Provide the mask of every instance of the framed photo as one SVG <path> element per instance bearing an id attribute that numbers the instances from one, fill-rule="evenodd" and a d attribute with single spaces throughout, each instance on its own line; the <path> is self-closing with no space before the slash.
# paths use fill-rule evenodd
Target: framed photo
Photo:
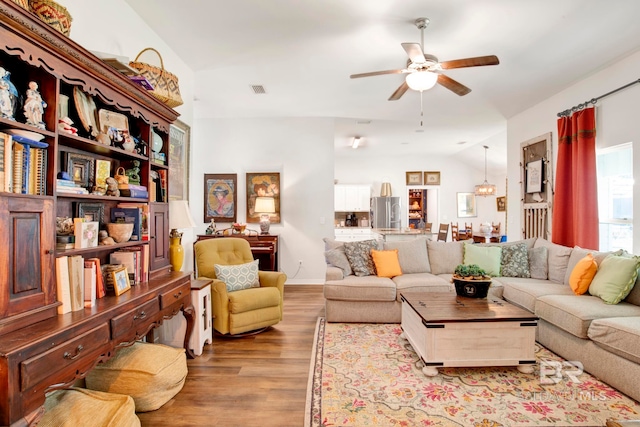
<path id="1" fill-rule="evenodd" d="M 96 222 L 100 224 L 104 223 L 103 216 L 104 218 L 104 207 L 102 203 L 94 203 L 76 202 L 75 217 L 77 218 L 81 218 L 88 222 Z"/>
<path id="2" fill-rule="evenodd" d="M 237 174 L 204 174 L 204 223 L 210 223 L 213 218 L 216 222 L 227 223 L 231 223 L 236 222 L 237 212 Z"/>
<path id="3" fill-rule="evenodd" d="M 189 194 L 189 156 L 190 126 L 178 120 L 170 125 L 169 140 L 169 200 L 188 200 Z"/>
<path id="4" fill-rule="evenodd" d="M 111 176 L 111 164 L 110 160 L 96 159 L 95 162 L 95 186 L 104 189 L 107 187 L 106 183 L 106 179 Z"/>
<path id="5" fill-rule="evenodd" d="M 425 171 L 424 174 L 424 185 L 440 185 L 440 172 L 438 171 Z"/>
<path id="6" fill-rule="evenodd" d="M 246 173 L 246 192 L 247 202 L 246 200 L 247 212 L 246 219 L 247 223 L 259 223 L 261 214 L 254 211 L 255 203 L 257 197 L 274 197 L 275 212 L 269 215 L 271 224 L 281 222 L 280 203 L 280 172 L 267 172 L 265 173 Z"/>
<path id="7" fill-rule="evenodd" d="M 131 289 L 128 272 L 126 267 L 122 267 L 122 268 L 112 271 L 111 274 L 113 282 L 114 287 L 115 295 L 118 296 Z"/>
<path id="8" fill-rule="evenodd" d="M 534 193 L 541 192 L 543 188 L 543 160 L 539 159 L 526 164 L 526 193 Z"/>
<path id="9" fill-rule="evenodd" d="M 414 172 L 406 172 L 406 185 L 422 185 L 423 183 L 422 178 L 423 180 L 422 172 L 420 171 L 416 171 Z"/>
<path id="10" fill-rule="evenodd" d="M 467 217 L 476 217 L 477 215 L 476 211 L 475 194 L 472 192 L 467 193 L 465 192 L 458 192 L 457 195 L 457 216 L 462 218 Z"/>
<path id="11" fill-rule="evenodd" d="M 500 212 L 505 212 L 506 210 L 506 196 L 496 197 L 497 211 Z"/>
<path id="12" fill-rule="evenodd" d="M 89 188 L 93 186 L 94 172 L 94 158 L 92 157 L 75 153 L 67 152 L 66 159 L 66 169 L 74 182 L 85 188 Z"/>
<path id="13" fill-rule="evenodd" d="M 75 249 L 80 249 L 94 247 L 98 246 L 99 222 L 88 222 L 81 218 L 74 218 Z"/>

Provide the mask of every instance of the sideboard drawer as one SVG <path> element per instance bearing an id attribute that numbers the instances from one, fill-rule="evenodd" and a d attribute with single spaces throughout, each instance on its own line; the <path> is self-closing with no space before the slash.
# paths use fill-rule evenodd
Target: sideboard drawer
<path id="1" fill-rule="evenodd" d="M 162 310 L 170 306 L 176 302 L 182 300 L 186 296 L 190 295 L 190 282 L 188 281 L 178 287 L 164 293 L 160 294 L 160 306 Z"/>
<path id="2" fill-rule="evenodd" d="M 153 321 L 155 316 L 159 311 L 159 301 L 157 298 L 147 302 L 136 308 L 111 319 L 112 338 L 115 339 L 127 334 L 135 333 L 135 336 L 141 336 L 145 334 L 148 327 Z"/>
<path id="3" fill-rule="evenodd" d="M 58 345 L 43 353 L 26 360 L 20 363 L 21 390 L 24 391 L 42 382 L 46 378 L 61 372 L 69 372 L 74 370 L 83 371 L 82 364 L 94 362 L 97 356 L 101 354 L 103 347 L 109 343 L 109 325 L 105 323 Z"/>

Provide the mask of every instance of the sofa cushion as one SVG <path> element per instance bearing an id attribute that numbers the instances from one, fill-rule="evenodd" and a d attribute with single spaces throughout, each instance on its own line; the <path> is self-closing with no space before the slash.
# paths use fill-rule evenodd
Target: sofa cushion
<path id="1" fill-rule="evenodd" d="M 566 274 L 568 262 L 572 251 L 572 248 L 567 247 L 553 243 L 541 238 L 537 238 L 533 248 L 542 247 L 542 246 L 547 247 L 548 251 L 548 279 L 557 283 L 565 283 L 564 278 Z"/>
<path id="2" fill-rule="evenodd" d="M 564 284 L 569 285 L 569 280 L 573 270 L 580 260 L 581 260 L 588 254 L 592 254 L 598 267 L 606 257 L 612 253 L 606 252 L 602 252 L 591 250 L 585 249 L 578 246 L 575 246 L 572 251 L 567 265 L 567 270 L 565 274 Z M 617 252 L 617 256 L 621 254 L 621 252 Z"/>
<path id="3" fill-rule="evenodd" d="M 396 285 L 391 279 L 374 276 L 358 277 L 352 275 L 338 281 L 329 281 L 324 284 L 324 295 L 325 299 L 352 301 L 396 301 Z"/>
<path id="4" fill-rule="evenodd" d="M 531 238 L 514 241 L 508 242 L 495 242 L 481 243 L 475 244 L 481 246 L 496 246 L 501 247 L 510 246 L 518 244 L 525 244 L 527 250 L 532 249 L 537 239 L 536 237 Z"/>
<path id="5" fill-rule="evenodd" d="M 226 265 L 214 264 L 214 270 L 217 278 L 225 283 L 228 292 L 232 292 L 240 290 L 259 287 L 260 286 L 258 274 L 259 266 L 259 260 L 255 260 L 248 263 L 236 265 Z"/>
<path id="6" fill-rule="evenodd" d="M 330 238 L 326 238 L 326 236 L 323 240 L 325 244 L 325 251 L 326 251 L 340 247 L 344 245 L 344 242 L 335 240 L 336 239 Z"/>
<path id="7" fill-rule="evenodd" d="M 640 317 L 615 317 L 613 318 L 596 319 L 592 321 L 588 331 L 588 337 L 600 346 L 611 352 L 640 365 Z"/>
<path id="8" fill-rule="evenodd" d="M 638 276 L 638 269 L 640 266 L 640 257 L 632 257 L 609 255 L 602 261 L 594 278 L 589 287 L 589 292 L 591 295 L 598 296 L 604 301 L 609 304 L 616 304 L 625 299 L 630 292 L 635 283 Z"/>
<path id="9" fill-rule="evenodd" d="M 504 285 L 503 297 L 508 301 L 524 308 L 532 312 L 535 311 L 537 297 L 547 295 L 573 295 L 572 290 L 567 286 L 547 280 L 543 280 L 522 278 L 513 278 L 501 277 L 497 279 Z"/>
<path id="10" fill-rule="evenodd" d="M 346 276 L 353 274 L 349 261 L 344 251 L 344 246 L 339 246 L 339 247 L 325 251 L 325 258 L 328 264 L 337 267 L 343 271 L 343 275 Z"/>
<path id="11" fill-rule="evenodd" d="M 327 265 L 326 270 L 325 277 L 325 281 L 342 280 L 345 276 L 343 270 L 337 267 L 331 265 Z"/>
<path id="12" fill-rule="evenodd" d="M 474 264 L 485 270 L 488 275 L 493 276 L 500 276 L 502 247 L 477 246 L 471 243 L 466 243 L 464 246 L 464 265 L 472 265 Z"/>
<path id="13" fill-rule="evenodd" d="M 528 255 L 526 244 L 522 243 L 517 244 L 507 245 L 501 247 L 502 251 L 501 258 L 501 276 L 512 277 L 517 277 L 530 278 L 530 273 Z"/>
<path id="14" fill-rule="evenodd" d="M 250 312 L 266 308 L 275 307 L 279 307 L 281 300 L 280 291 L 275 287 L 260 287 L 245 290 L 238 292 L 233 292 L 228 294 L 229 302 L 229 312 L 232 314 L 237 314 Z"/>
<path id="15" fill-rule="evenodd" d="M 426 238 L 415 238 L 415 239 L 407 241 L 385 242 L 383 246 L 385 250 L 398 249 L 398 257 L 403 274 L 420 273 L 430 273 L 431 269 L 428 255 Z"/>
<path id="16" fill-rule="evenodd" d="M 617 305 L 612 305 L 604 303 L 600 298 L 587 295 L 547 295 L 539 297 L 536 303 L 535 314 L 546 321 L 580 338 L 584 339 L 588 338 L 588 330 L 592 321 L 599 318 L 622 317 L 640 316 L 640 307 L 623 302 Z"/>
<path id="17" fill-rule="evenodd" d="M 428 273 L 415 273 L 395 277 L 391 280 L 396 284 L 397 292 L 397 300 L 400 301 L 400 292 L 450 292 L 452 288 L 450 281 L 445 278 Z"/>
<path id="18" fill-rule="evenodd" d="M 366 241 L 345 242 L 344 247 L 345 252 L 355 276 L 362 276 L 375 275 L 376 273 L 375 266 L 371 254 L 371 249 L 378 249 L 378 242 L 375 240 L 364 240 Z"/>
<path id="19" fill-rule="evenodd" d="M 572 269 L 569 281 L 569 285 L 576 295 L 581 295 L 586 293 L 598 269 L 598 265 L 595 260 L 592 254 L 589 253 L 579 261 Z"/>
<path id="20" fill-rule="evenodd" d="M 548 251 L 547 247 L 541 246 L 542 247 L 528 249 L 528 254 L 530 274 L 531 278 L 535 279 L 548 280 Z"/>
<path id="21" fill-rule="evenodd" d="M 431 273 L 436 275 L 446 273 L 453 273 L 455 269 L 458 265 L 463 263 L 463 247 L 464 241 L 448 242 L 441 242 L 429 240 L 427 242 L 428 253 L 431 269 Z"/>
<path id="22" fill-rule="evenodd" d="M 628 296 L 626 297 L 624 301 L 636 305 L 640 306 L 640 274 L 639 274 L 635 284 L 632 289 Z"/>
<path id="23" fill-rule="evenodd" d="M 397 249 L 391 250 L 374 250 L 376 249 L 370 251 L 376 270 L 376 275 L 380 277 L 388 277 L 390 278 L 402 275 L 403 273 L 399 262 Z"/>

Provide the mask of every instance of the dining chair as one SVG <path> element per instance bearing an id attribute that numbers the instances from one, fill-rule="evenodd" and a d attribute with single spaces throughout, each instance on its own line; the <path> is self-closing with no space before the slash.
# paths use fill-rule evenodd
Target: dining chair
<path id="1" fill-rule="evenodd" d="M 441 223 L 439 227 L 438 238 L 437 236 L 437 241 L 441 241 L 446 242 L 447 238 L 449 225 L 447 224 L 443 224 Z"/>
<path id="2" fill-rule="evenodd" d="M 492 221 L 492 234 L 500 234 L 501 232 L 501 222 L 497 223 L 499 224 L 494 224 Z"/>
<path id="3" fill-rule="evenodd" d="M 427 232 L 431 232 L 432 230 L 432 223 L 429 222 L 425 224 L 425 231 Z"/>
<path id="4" fill-rule="evenodd" d="M 451 229 L 452 241 L 456 241 L 459 239 L 458 224 L 451 223 Z"/>

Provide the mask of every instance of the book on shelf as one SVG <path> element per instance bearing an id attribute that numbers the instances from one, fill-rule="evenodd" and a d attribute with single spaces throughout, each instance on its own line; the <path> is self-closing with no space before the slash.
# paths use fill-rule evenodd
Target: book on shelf
<path id="1" fill-rule="evenodd" d="M 102 272 L 101 263 L 99 258 L 89 258 L 85 261 L 93 263 L 96 267 L 96 298 L 98 299 L 103 298 L 106 294 Z"/>
<path id="2" fill-rule="evenodd" d="M 58 314 L 63 314 L 71 312 L 71 300 L 69 280 L 68 257 L 66 256 L 62 256 L 57 258 L 56 259 L 56 290 L 57 300 L 61 303 L 57 308 Z"/>
<path id="3" fill-rule="evenodd" d="M 118 208 L 133 208 L 137 209 L 140 217 L 140 235 L 142 241 L 149 241 L 149 230 L 148 226 L 149 222 L 149 206 L 147 203 L 131 202 L 122 202 L 117 205 Z"/>
<path id="4" fill-rule="evenodd" d="M 120 189 L 120 195 L 123 197 L 127 197 L 143 199 L 148 199 L 149 195 L 148 191 L 145 188 L 145 190 L 129 188 L 127 189 Z"/>
<path id="5" fill-rule="evenodd" d="M 159 198 L 160 199 L 156 201 L 163 202 L 167 202 L 167 171 L 163 169 L 159 169 L 158 172 L 160 179 Z M 158 189 L 155 190 L 158 191 Z"/>
<path id="6" fill-rule="evenodd" d="M 70 300 L 71 302 L 71 311 L 78 311 L 84 309 L 84 261 L 83 256 L 78 255 L 68 257 L 69 271 Z"/>
<path id="7" fill-rule="evenodd" d="M 136 257 L 136 283 L 147 282 L 149 278 L 149 245 L 140 245 L 136 246 L 127 247 L 120 249 L 119 252 L 133 252 Z"/>
<path id="8" fill-rule="evenodd" d="M 94 306 L 96 301 L 97 291 L 97 271 L 96 264 L 89 260 L 84 260 L 84 304 L 85 308 L 89 308 Z"/>
<path id="9" fill-rule="evenodd" d="M 141 261 L 140 251 L 131 251 L 119 250 L 110 254 L 110 264 L 123 264 L 127 269 L 127 271 L 131 285 L 137 285 L 141 283 L 141 277 L 139 265 Z"/>
<path id="10" fill-rule="evenodd" d="M 142 218 L 141 209 L 136 207 L 131 208 L 123 207 L 115 207 L 110 209 L 111 223 L 133 223 L 133 229 L 130 241 L 141 241 L 141 220 Z"/>
<path id="11" fill-rule="evenodd" d="M 0 142 L 3 146 L 4 156 L 3 161 L 3 165 L 4 187 L 0 189 L 1 190 L 7 192 L 12 192 L 12 180 L 13 152 L 12 147 L 13 143 L 12 136 L 6 133 L 0 132 Z"/>
<path id="12" fill-rule="evenodd" d="M 24 156 L 24 145 L 14 142 L 12 146 L 13 151 L 12 172 L 12 192 L 19 194 L 22 192 L 23 181 L 22 183 L 23 177 L 22 171 Z"/>

